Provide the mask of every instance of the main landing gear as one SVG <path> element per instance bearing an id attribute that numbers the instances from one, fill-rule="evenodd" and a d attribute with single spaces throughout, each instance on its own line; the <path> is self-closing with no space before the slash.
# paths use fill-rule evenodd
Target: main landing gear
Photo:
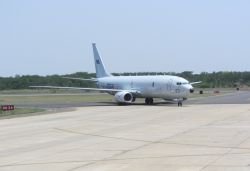
<path id="1" fill-rule="evenodd" d="M 150 105 L 154 104 L 153 103 L 153 98 L 145 98 L 145 104 Z"/>
<path id="2" fill-rule="evenodd" d="M 148 105 L 152 105 L 154 103 L 153 98 L 145 98 L 145 104 Z M 182 107 L 183 103 L 183 101 L 186 99 L 178 99 L 178 107 Z"/>

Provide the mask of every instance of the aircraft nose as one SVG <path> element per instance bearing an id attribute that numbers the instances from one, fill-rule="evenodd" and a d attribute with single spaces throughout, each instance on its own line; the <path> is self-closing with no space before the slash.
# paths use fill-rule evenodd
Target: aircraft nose
<path id="1" fill-rule="evenodd" d="M 194 93 L 194 89 L 192 88 L 190 88 L 190 93 Z"/>
<path id="2" fill-rule="evenodd" d="M 187 87 L 187 89 L 190 93 L 194 93 L 194 89 L 192 85 L 188 84 L 190 85 L 187 85 L 186 89 Z"/>

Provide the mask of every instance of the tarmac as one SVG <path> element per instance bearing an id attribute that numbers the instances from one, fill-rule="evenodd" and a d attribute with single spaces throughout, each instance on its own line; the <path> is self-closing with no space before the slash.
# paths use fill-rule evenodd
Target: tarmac
<path id="1" fill-rule="evenodd" d="M 41 115 L 0 120 L 0 171 L 27 170 L 77 171 L 81 170 L 106 171 L 122 171 L 127 170 L 131 171 L 145 170 L 149 171 L 153 170 L 190 171 L 214 171 L 220 170 L 241 171 L 250 170 L 250 93 L 240 93 L 223 96 L 212 97 L 193 100 L 181 107 L 174 105 L 155 105 L 151 106 L 141 105 L 117 106 L 111 105 L 89 106 L 79 107 L 72 111 Z M 233 97 L 235 97 L 235 103 L 239 97 L 245 104 L 234 104 L 232 100 L 227 103 L 222 101 Z M 222 100 L 220 104 L 207 103 L 212 101 L 216 103 L 217 99 Z"/>
<path id="2" fill-rule="evenodd" d="M 186 102 L 189 104 L 250 104 L 250 91 L 237 91 L 235 92 L 230 93 L 226 94 L 219 95 L 221 94 L 219 94 L 215 96 L 211 96 L 203 98 L 197 98 L 191 99 Z"/>

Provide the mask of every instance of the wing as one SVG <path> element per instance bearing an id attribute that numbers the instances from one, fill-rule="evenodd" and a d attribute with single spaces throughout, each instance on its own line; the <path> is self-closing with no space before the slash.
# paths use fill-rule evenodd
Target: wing
<path id="1" fill-rule="evenodd" d="M 74 80 L 88 81 L 98 82 L 96 81 L 99 81 L 95 78 L 88 79 L 80 78 L 66 77 L 62 77 L 62 78 Z"/>
<path id="2" fill-rule="evenodd" d="M 124 91 L 136 94 L 140 94 L 140 91 L 136 90 L 131 90 L 115 89 L 110 89 L 94 88 L 89 88 L 73 87 L 67 87 L 51 86 L 28 86 L 31 88 L 41 88 L 56 89 L 65 89 L 80 90 L 94 91 L 105 92 L 115 92 L 113 93 Z"/>

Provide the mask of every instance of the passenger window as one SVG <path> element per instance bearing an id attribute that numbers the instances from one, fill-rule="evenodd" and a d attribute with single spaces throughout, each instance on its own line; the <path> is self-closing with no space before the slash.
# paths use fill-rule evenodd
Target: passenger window
<path id="1" fill-rule="evenodd" d="M 152 86 L 153 88 L 155 83 L 153 81 Z"/>

